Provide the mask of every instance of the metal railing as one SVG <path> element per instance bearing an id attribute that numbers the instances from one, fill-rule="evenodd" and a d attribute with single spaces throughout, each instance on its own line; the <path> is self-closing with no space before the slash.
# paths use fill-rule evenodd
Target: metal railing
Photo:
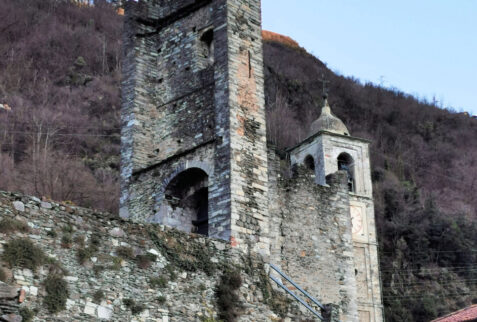
<path id="1" fill-rule="evenodd" d="M 301 298 L 287 287 L 278 279 L 271 275 L 272 271 L 270 271 L 269 277 L 289 294 L 308 309 L 311 312 L 322 321 L 325 321 L 321 314 L 320 314 Z M 317 300 L 293 281 L 293 280 L 280 270 L 276 265 L 270 264 L 270 267 L 290 283 L 298 290 L 315 304 L 323 310 L 326 310 L 324 306 Z"/>

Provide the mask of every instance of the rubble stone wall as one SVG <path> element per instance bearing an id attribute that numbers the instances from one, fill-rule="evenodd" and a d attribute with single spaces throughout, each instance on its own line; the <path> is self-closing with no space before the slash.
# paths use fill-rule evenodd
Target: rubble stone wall
<path id="1" fill-rule="evenodd" d="M 193 234 L 187 234 L 163 226 L 126 222 L 110 215 L 87 209 L 51 202 L 46 202 L 36 198 L 13 193 L 0 192 L 0 268 L 5 274 L 5 283 L 18 294 L 8 295 L 2 294 L 5 284 L 0 284 L 0 316 L 12 312 L 3 312 L 2 304 L 14 302 L 21 308 L 28 308 L 34 312 L 34 321 L 202 321 L 208 318 L 218 320 L 219 309 L 215 290 L 223 275 L 230 270 L 239 270 L 242 281 L 238 294 L 238 321 L 268 321 L 279 320 L 279 316 L 266 304 L 273 300 L 265 271 L 266 267 L 259 256 L 242 252 L 238 249 L 230 247 L 230 243 Z M 49 259 L 35 270 L 8 266 L 2 257 L 6 246 L 9 242 L 23 237 L 42 249 Z M 46 294 L 44 282 L 50 274 L 60 274 L 66 283 L 69 294 L 66 300 L 66 308 L 55 314 L 50 313 L 44 306 Z M 8 219 L 27 224 L 28 230 L 3 230 L 2 221 Z M 299 311 L 292 306 L 288 312 L 285 304 L 282 317 L 288 321 L 301 319 Z M 97 245 L 95 251 L 83 256 L 84 263 L 79 262 L 80 253 L 93 245 Z M 125 299 L 133 299 L 139 308 L 135 314 Z M 8 296 L 16 299 L 4 299 Z"/>
<path id="2" fill-rule="evenodd" d="M 299 285 L 322 303 L 332 303 L 340 307 L 341 321 L 358 321 L 357 298 L 357 290 L 354 267 L 353 242 L 351 232 L 351 219 L 349 211 L 349 195 L 346 182 L 346 173 L 340 171 L 330 177 L 330 186 L 320 186 L 315 183 L 315 177 L 314 172 L 299 165 L 292 177 L 288 178 L 281 173 L 279 164 L 280 160 L 274 153 L 270 151 L 269 156 L 270 173 L 269 182 L 271 229 L 271 251 L 270 262 L 278 266 Z"/>

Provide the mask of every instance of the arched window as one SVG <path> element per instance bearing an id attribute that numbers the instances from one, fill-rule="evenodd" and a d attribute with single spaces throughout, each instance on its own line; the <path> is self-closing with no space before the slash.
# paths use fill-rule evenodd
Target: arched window
<path id="1" fill-rule="evenodd" d="M 355 187 L 354 166 L 354 161 L 352 157 L 347 153 L 342 153 L 338 156 L 337 160 L 338 164 L 338 170 L 341 170 L 346 171 L 348 179 L 348 189 L 351 193 L 355 191 Z"/>
<path id="2" fill-rule="evenodd" d="M 208 235 L 208 176 L 204 171 L 198 168 L 190 168 L 180 173 L 170 181 L 165 190 L 165 197 L 164 202 L 167 207 L 167 224 L 187 232 L 192 232 L 204 235 Z"/>
<path id="3" fill-rule="evenodd" d="M 205 68 L 214 64 L 214 34 L 213 29 L 208 29 L 202 33 L 199 40 L 200 40 L 199 45 L 199 51 L 200 63 L 202 68 Z"/>
<path id="4" fill-rule="evenodd" d="M 304 164 L 307 169 L 314 171 L 315 169 L 315 163 L 314 159 L 311 155 L 307 155 L 304 160 Z"/>

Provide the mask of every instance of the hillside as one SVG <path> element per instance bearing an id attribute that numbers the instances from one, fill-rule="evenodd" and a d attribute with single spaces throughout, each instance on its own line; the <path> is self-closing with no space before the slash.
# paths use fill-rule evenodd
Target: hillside
<path id="1" fill-rule="evenodd" d="M 477 201 L 475 190 L 477 181 L 477 121 L 466 115 L 440 109 L 429 102 L 420 101 L 407 94 L 336 74 L 288 37 L 269 33 L 264 35 L 264 55 L 266 78 L 266 97 L 269 141 L 282 149 L 293 145 L 306 136 L 309 123 L 318 116 L 321 104 L 321 73 L 331 82 L 329 100 L 334 112 L 346 123 L 352 135 L 369 139 L 373 142 L 371 148 L 376 212 L 381 250 L 381 263 L 387 321 L 423 321 L 477 301 L 476 269 L 477 241 L 476 219 Z M 120 78 L 121 18 L 108 3 L 98 1 L 96 7 L 78 7 L 67 1 L 45 0 L 5 0 L 0 3 L 0 56 L 0 104 L 7 104 L 11 109 L 0 109 L 0 189 L 27 193 L 60 201 L 69 201 L 82 206 L 117 212 L 118 197 Z"/>
<path id="2" fill-rule="evenodd" d="M 373 184 L 380 250 L 381 272 L 387 321 L 424 321 L 470 304 L 477 301 L 476 269 L 477 241 L 475 184 L 477 176 L 477 143 L 473 139 L 477 134 L 477 121 L 466 115 L 440 109 L 427 102 L 421 102 L 410 96 L 395 90 L 389 90 L 370 84 L 361 84 L 358 80 L 337 75 L 328 69 L 326 65 L 302 49 L 276 39 L 265 41 L 264 49 L 266 76 L 268 139 L 283 149 L 292 145 L 305 137 L 309 125 L 318 115 L 320 110 L 322 86 L 318 80 L 323 73 L 331 83 L 329 100 L 334 112 L 346 123 L 352 135 L 372 140 L 371 150 Z"/>

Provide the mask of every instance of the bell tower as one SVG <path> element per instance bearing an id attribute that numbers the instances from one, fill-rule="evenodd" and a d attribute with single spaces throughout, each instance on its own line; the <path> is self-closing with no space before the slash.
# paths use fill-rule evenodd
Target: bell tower
<path id="1" fill-rule="evenodd" d="M 268 253 L 268 185 L 265 125 L 264 92 L 260 0 L 141 0 L 137 2 L 128 1 L 125 12 L 122 106 L 121 184 L 120 217 L 135 221 L 160 223 L 183 230 L 232 241 L 232 245 L 246 248 L 248 244 L 255 250 Z"/>
<path id="2" fill-rule="evenodd" d="M 292 165 L 297 164 L 303 165 L 314 172 L 316 184 L 327 186 L 327 179 L 329 175 L 339 171 L 347 172 L 347 185 L 349 192 L 349 205 L 350 219 L 352 223 L 352 235 L 358 306 L 359 321 L 383 321 L 383 315 L 376 232 L 370 167 L 369 146 L 369 141 L 364 139 L 351 136 L 347 128 L 341 120 L 332 113 L 326 93 L 323 97 L 323 104 L 321 114 L 318 119 L 313 122 L 310 127 L 308 138 L 289 151 Z"/>

